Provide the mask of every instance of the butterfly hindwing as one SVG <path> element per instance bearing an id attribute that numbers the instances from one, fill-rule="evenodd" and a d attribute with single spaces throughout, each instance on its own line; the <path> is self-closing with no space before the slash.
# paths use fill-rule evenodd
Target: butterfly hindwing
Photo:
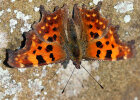
<path id="1" fill-rule="evenodd" d="M 59 43 L 55 42 L 51 43 L 47 43 L 40 40 L 39 39 L 35 33 L 34 31 L 29 31 L 31 32 L 26 33 L 26 38 L 27 40 L 24 48 L 21 49 L 16 51 L 8 51 L 9 56 L 8 60 L 8 64 L 13 67 L 26 67 L 37 66 L 44 65 L 52 63 L 54 63 L 64 60 L 66 58 L 66 54 L 63 48 Z"/>
<path id="2" fill-rule="evenodd" d="M 90 40 L 87 44 L 86 55 L 86 57 L 91 59 L 106 60 L 113 60 L 111 61 L 125 59 L 129 58 L 133 56 L 133 45 L 134 41 L 131 41 L 131 42 L 127 44 L 128 43 L 122 43 L 119 39 L 118 35 L 117 34 L 118 26 L 114 27 L 116 26 L 110 26 L 110 27 L 107 33 L 103 38 L 91 41 Z"/>

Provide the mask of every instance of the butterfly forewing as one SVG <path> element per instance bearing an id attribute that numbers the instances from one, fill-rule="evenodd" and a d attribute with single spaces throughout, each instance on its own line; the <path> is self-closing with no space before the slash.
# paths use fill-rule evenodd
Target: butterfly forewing
<path id="1" fill-rule="evenodd" d="M 81 8 L 76 6 L 74 8 L 76 14 L 75 15 L 75 19 L 77 20 L 78 18 L 79 22 L 78 20 L 79 27 L 80 25 L 83 31 L 81 35 L 82 38 L 85 38 L 85 36 L 87 41 L 88 41 L 100 38 L 103 36 L 104 36 L 106 29 L 108 25 L 108 20 L 102 17 L 99 12 L 99 9 L 97 9 L 100 5 L 98 4 L 95 9 L 86 9 L 86 7 Z"/>
<path id="2" fill-rule="evenodd" d="M 37 23 L 33 25 L 33 30 L 27 33 L 26 34 L 26 42 L 24 48 L 14 51 L 9 50 L 8 53 L 9 58 L 8 59 L 8 64 L 13 67 L 27 67 L 44 65 L 52 63 L 56 63 L 65 60 L 67 56 L 66 54 L 65 44 L 66 40 L 65 33 L 65 28 L 67 25 L 67 7 L 65 6 L 61 8 L 58 8 L 54 13 L 50 13 L 46 12 L 44 8 L 41 8 L 42 17 L 40 21 L 40 22 Z"/>
<path id="3" fill-rule="evenodd" d="M 52 42 L 56 41 L 61 42 L 66 42 L 61 38 L 65 38 L 65 30 L 64 30 L 67 25 L 67 7 L 65 4 L 65 6 L 61 8 L 57 8 L 57 10 L 52 13 L 50 13 L 46 12 L 43 6 L 42 5 L 40 10 L 41 14 L 41 17 L 42 15 L 40 22 L 34 24 L 33 27 L 36 32 L 36 33 L 41 40 L 47 42 Z"/>

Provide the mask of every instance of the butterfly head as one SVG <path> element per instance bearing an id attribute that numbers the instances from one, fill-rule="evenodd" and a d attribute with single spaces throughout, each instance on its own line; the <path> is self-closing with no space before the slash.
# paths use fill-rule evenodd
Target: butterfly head
<path id="1" fill-rule="evenodd" d="M 73 61 L 73 63 L 77 69 L 80 69 L 81 62 L 79 61 Z"/>

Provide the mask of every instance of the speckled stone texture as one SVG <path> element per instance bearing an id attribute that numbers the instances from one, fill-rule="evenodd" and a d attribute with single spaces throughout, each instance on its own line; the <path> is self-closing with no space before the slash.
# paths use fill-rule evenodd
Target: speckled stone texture
<path id="1" fill-rule="evenodd" d="M 80 7 L 83 3 L 88 7 L 93 7 L 100 0 L 74 0 L 76 1 L 70 0 L 24 0 L 0 0 L 0 100 L 139 100 L 140 98 L 140 51 L 140 10 L 139 12 L 140 6 L 140 0 L 102 0 L 103 4 L 101 10 L 102 15 L 110 20 L 112 24 L 116 25 L 120 25 L 120 29 L 118 33 L 120 35 L 120 39 L 124 41 L 135 40 L 135 51 L 136 55 L 131 59 L 119 61 L 112 62 L 108 61 L 101 61 L 103 62 L 95 61 L 82 61 L 82 64 L 96 79 L 100 83 L 105 87 L 102 90 L 89 75 L 86 71 L 81 68 L 80 70 L 76 70 L 73 75 L 63 95 L 61 92 L 65 85 L 74 67 L 71 60 L 65 70 L 61 64 L 56 64 L 34 68 L 22 69 L 10 68 L 3 64 L 6 57 L 6 49 L 12 49 L 14 50 L 20 47 L 21 43 L 23 39 L 22 34 L 30 30 L 32 25 L 35 21 L 39 21 L 40 17 L 40 13 L 38 11 L 40 5 L 44 5 L 47 10 L 53 11 L 53 8 L 56 6 L 62 7 L 64 3 L 68 5 L 69 11 L 71 14 L 74 4 L 77 3 Z"/>

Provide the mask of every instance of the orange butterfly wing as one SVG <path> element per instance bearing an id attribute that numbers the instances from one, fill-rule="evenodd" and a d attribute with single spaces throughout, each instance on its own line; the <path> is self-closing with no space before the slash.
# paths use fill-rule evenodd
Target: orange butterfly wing
<path id="1" fill-rule="evenodd" d="M 117 34 L 118 27 L 115 27 L 111 26 L 108 31 L 106 35 L 103 38 L 91 41 L 89 41 L 87 46 L 86 53 L 86 57 L 89 58 L 95 58 L 101 60 L 113 60 L 111 61 L 125 59 L 129 58 L 133 56 L 133 45 L 134 41 L 131 41 L 131 42 L 127 44 L 123 43 L 119 40 L 119 38 Z"/>
<path id="2" fill-rule="evenodd" d="M 75 7 L 75 20 L 78 19 L 79 25 L 83 31 L 81 34 L 81 37 L 85 37 L 87 39 L 82 38 L 82 42 L 84 40 L 87 42 L 85 48 L 83 46 L 85 53 L 83 56 L 83 58 L 93 59 L 104 60 L 116 60 L 130 58 L 132 55 L 133 57 L 132 47 L 132 43 L 128 45 L 124 43 L 121 43 L 118 36 L 117 35 L 118 26 L 116 27 L 109 25 L 108 24 L 108 20 L 100 16 L 102 15 L 99 14 L 99 10 L 101 6 L 101 2 L 99 2 L 95 9 L 92 9 L 88 10 L 84 7 L 82 8 Z"/>
<path id="3" fill-rule="evenodd" d="M 87 10 L 85 6 L 84 6 L 81 8 L 77 7 L 77 5 L 75 5 L 74 10 L 75 14 L 74 19 L 82 28 L 81 28 L 86 34 L 83 35 L 83 34 L 80 35 L 84 38 L 86 37 L 87 42 L 88 41 L 100 38 L 104 36 L 106 32 L 105 32 L 108 25 L 108 20 L 107 20 L 100 15 L 99 11 L 101 4 L 101 2 L 100 2 L 95 9 L 93 9 Z"/>
<path id="4" fill-rule="evenodd" d="M 34 30 L 31 31 L 25 34 L 26 39 L 26 43 L 24 47 L 24 48 L 14 51 L 8 50 L 8 56 L 9 56 L 8 60 L 8 64 L 13 67 L 27 67 L 44 65 L 52 63 L 56 63 L 62 61 L 64 61 L 66 58 L 66 53 L 64 47 L 64 42 L 65 40 L 63 34 L 65 34 L 63 25 L 64 26 L 63 22 L 64 16 L 61 16 L 61 13 L 65 13 L 65 9 L 67 8 L 62 7 L 64 8 L 59 9 L 53 13 L 51 14 L 46 14 L 48 13 L 44 10 L 42 14 L 44 14 L 41 16 L 43 16 L 40 22 L 34 25 Z M 49 16 L 50 20 L 43 21 Z M 57 18 L 55 17 L 54 19 L 54 15 L 58 17 Z M 52 23 L 54 24 L 49 24 Z M 47 25 L 49 26 L 44 26 Z M 66 16 L 65 17 L 66 19 Z M 52 19 L 54 20 L 51 20 Z M 54 29 L 55 28 L 57 29 Z"/>
<path id="5" fill-rule="evenodd" d="M 52 41 L 64 42 L 63 39 L 64 41 L 65 34 L 65 30 L 64 30 L 66 27 L 68 17 L 66 16 L 68 16 L 67 13 L 67 7 L 65 4 L 64 7 L 60 8 L 62 9 L 57 8 L 53 13 L 47 12 L 45 10 L 43 6 L 40 6 L 40 11 L 42 16 L 41 21 L 36 24 L 36 22 L 33 26 L 33 29 L 37 30 L 35 32 L 38 36 L 40 39 L 41 40 L 47 42 L 54 42 Z"/>

